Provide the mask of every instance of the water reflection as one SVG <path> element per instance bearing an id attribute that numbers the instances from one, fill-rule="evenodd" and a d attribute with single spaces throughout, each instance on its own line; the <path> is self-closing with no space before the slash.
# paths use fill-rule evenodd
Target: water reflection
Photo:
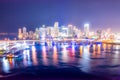
<path id="1" fill-rule="evenodd" d="M 97 55 L 96 54 L 96 45 L 94 43 L 93 48 L 93 56 Z"/>
<path id="2" fill-rule="evenodd" d="M 106 51 L 106 44 L 103 44 L 103 50 Z"/>
<path id="3" fill-rule="evenodd" d="M 30 54 L 30 50 L 24 50 L 23 53 L 23 63 L 25 67 L 30 66 L 31 65 Z"/>
<path id="4" fill-rule="evenodd" d="M 43 63 L 44 65 L 48 65 L 47 55 L 46 48 L 45 46 L 42 47 L 42 51 Z"/>
<path id="5" fill-rule="evenodd" d="M 98 44 L 97 48 L 98 46 L 98 50 L 97 53 L 100 54 L 101 54 L 101 44 Z"/>
<path id="6" fill-rule="evenodd" d="M 82 59 L 81 61 L 80 59 L 80 62 L 82 66 L 81 70 L 83 70 L 85 72 L 89 72 L 90 68 L 90 54 L 88 49 L 89 45 L 88 46 L 84 46 L 83 50 Z"/>
<path id="7" fill-rule="evenodd" d="M 120 45 L 116 45 L 115 48 L 116 50 L 120 49 Z"/>
<path id="8" fill-rule="evenodd" d="M 75 55 L 75 47 L 77 46 L 73 45 L 72 46 L 72 53 L 71 53 L 74 58 Z"/>
<path id="9" fill-rule="evenodd" d="M 2 59 L 3 70 L 5 73 L 9 73 L 10 68 L 8 60 L 5 58 Z"/>
<path id="10" fill-rule="evenodd" d="M 54 65 L 57 65 L 58 63 L 58 58 L 57 47 L 55 45 L 53 48 L 53 61 Z"/>
<path id="11" fill-rule="evenodd" d="M 82 56 L 83 50 L 83 46 L 80 46 L 79 48 L 80 52 L 79 50 L 80 54 L 80 58 Z"/>
<path id="12" fill-rule="evenodd" d="M 119 65 L 120 57 L 119 50 L 120 52 L 120 46 L 114 45 L 114 46 L 109 44 L 109 45 L 104 44 L 100 44 L 82 45 L 77 45 L 73 44 L 67 45 L 69 44 L 62 44 L 62 43 L 59 45 L 55 45 L 50 47 L 48 46 L 38 46 L 38 50 L 35 46 L 30 47 L 32 48 L 30 49 L 23 50 L 22 57 L 14 58 L 3 58 L 1 59 L 2 67 L 3 72 L 8 73 L 12 72 L 10 71 L 11 69 L 28 67 L 29 66 L 38 66 L 42 65 L 49 66 L 51 65 L 56 66 L 60 66 L 61 68 L 61 63 L 65 65 L 63 66 L 72 66 L 70 65 L 77 67 L 81 70 L 88 73 L 90 72 L 94 72 L 96 69 L 99 72 L 104 68 L 100 69 L 99 66 L 102 65 Z M 114 70 L 116 71 L 120 69 L 120 67 L 118 67 Z M 108 70 L 113 68 L 108 68 L 110 69 L 105 69 Z M 105 71 L 106 70 L 102 71 L 105 72 Z"/>
<path id="13" fill-rule="evenodd" d="M 35 46 L 32 46 L 32 55 L 33 65 L 37 65 L 38 63 L 36 50 Z"/>
<path id="14" fill-rule="evenodd" d="M 2 60 L 2 64 L 3 72 L 8 73 L 10 73 L 10 69 L 13 69 L 14 67 L 14 59 L 10 58 L 8 58 L 8 59 L 4 57 Z"/>
<path id="15" fill-rule="evenodd" d="M 63 48 L 62 55 L 62 61 L 64 62 L 68 62 L 68 53 L 66 52 L 68 52 L 66 48 L 68 46 L 65 45 L 61 47 Z"/>
<path id="16" fill-rule="evenodd" d="M 69 47 L 68 54 L 68 62 L 69 64 L 74 66 L 74 64 L 76 64 L 78 62 L 77 57 L 81 56 L 79 54 L 79 47 L 77 51 L 77 46 L 73 44 L 71 47 L 70 49 Z"/>
<path id="17" fill-rule="evenodd" d="M 14 68 L 14 59 L 12 58 L 8 58 L 9 66 L 10 64 L 10 69 Z"/>

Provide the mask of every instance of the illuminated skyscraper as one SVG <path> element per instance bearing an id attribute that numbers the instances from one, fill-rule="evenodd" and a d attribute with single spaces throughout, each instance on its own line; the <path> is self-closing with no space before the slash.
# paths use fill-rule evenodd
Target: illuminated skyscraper
<path id="1" fill-rule="evenodd" d="M 20 27 L 18 30 L 19 35 L 20 34 L 22 33 L 22 29 Z"/>
<path id="2" fill-rule="evenodd" d="M 45 39 L 46 35 L 46 29 L 44 24 L 43 26 L 39 28 L 39 34 L 41 39 Z"/>
<path id="3" fill-rule="evenodd" d="M 51 36 L 51 27 L 47 27 L 46 30 L 46 34 L 50 36 Z"/>
<path id="4" fill-rule="evenodd" d="M 62 37 L 68 37 L 69 36 L 68 31 L 68 27 L 64 26 L 60 27 L 60 29 L 59 36 Z"/>
<path id="5" fill-rule="evenodd" d="M 55 22 L 54 24 L 54 28 L 58 28 L 59 24 L 59 22 Z"/>
<path id="6" fill-rule="evenodd" d="M 21 39 L 22 39 L 23 35 L 22 37 L 22 29 L 20 27 L 18 30 L 18 38 Z"/>
<path id="7" fill-rule="evenodd" d="M 100 30 L 98 30 L 96 31 L 98 39 L 102 39 L 101 38 L 102 31 Z"/>
<path id="8" fill-rule="evenodd" d="M 35 38 L 38 39 L 39 39 L 40 36 L 39 35 L 40 31 L 39 33 L 39 28 L 36 28 L 35 31 Z"/>
<path id="9" fill-rule="evenodd" d="M 34 35 L 34 32 L 33 31 L 29 31 L 29 37 L 28 35 L 29 39 L 33 39 Z"/>
<path id="10" fill-rule="evenodd" d="M 23 27 L 23 34 L 26 34 L 27 30 L 26 27 Z"/>
<path id="11" fill-rule="evenodd" d="M 73 26 L 72 25 L 68 25 L 68 33 L 69 37 L 73 37 L 73 31 L 74 33 L 73 29 Z"/>
<path id="12" fill-rule="evenodd" d="M 54 24 L 54 32 L 55 36 L 53 37 L 58 37 L 59 31 L 59 24 L 60 23 L 56 22 Z"/>
<path id="13" fill-rule="evenodd" d="M 89 24 L 84 24 L 84 34 L 87 38 L 89 35 Z"/>
<path id="14" fill-rule="evenodd" d="M 23 39 L 26 39 L 27 35 L 27 31 L 26 27 L 23 27 Z"/>

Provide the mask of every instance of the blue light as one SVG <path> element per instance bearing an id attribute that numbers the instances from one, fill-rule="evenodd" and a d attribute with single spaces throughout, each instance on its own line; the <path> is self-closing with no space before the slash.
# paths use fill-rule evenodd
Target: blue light
<path id="1" fill-rule="evenodd" d="M 47 42 L 43 43 L 46 45 L 44 46 L 48 46 Z"/>
<path id="2" fill-rule="evenodd" d="M 102 44 L 102 42 L 96 42 L 96 44 Z"/>
<path id="3" fill-rule="evenodd" d="M 55 46 L 57 44 L 54 42 L 52 42 L 52 46 Z"/>

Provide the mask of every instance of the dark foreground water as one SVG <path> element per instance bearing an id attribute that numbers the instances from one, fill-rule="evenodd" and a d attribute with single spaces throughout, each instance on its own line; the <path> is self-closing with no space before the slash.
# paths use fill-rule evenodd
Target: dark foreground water
<path id="1" fill-rule="evenodd" d="M 17 58 L 0 58 L 0 80 L 39 80 L 43 79 L 52 80 L 80 80 L 90 80 L 88 79 L 97 80 L 113 80 L 120 79 L 120 50 L 119 52 L 120 46 L 116 46 L 106 45 L 97 44 L 97 45 L 90 46 L 92 45 L 60 45 L 52 47 L 44 46 L 31 46 L 30 49 L 27 49 L 23 51 L 21 51 L 22 56 L 21 56 Z"/>

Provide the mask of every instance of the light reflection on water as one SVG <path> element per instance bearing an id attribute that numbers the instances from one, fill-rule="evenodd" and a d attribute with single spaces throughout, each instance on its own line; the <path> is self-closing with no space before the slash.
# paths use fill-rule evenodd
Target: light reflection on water
<path id="1" fill-rule="evenodd" d="M 30 57 L 31 59 L 30 54 L 30 50 L 24 50 L 23 53 L 23 63 L 25 67 L 26 67 L 31 65 L 31 61 Z"/>
<path id="2" fill-rule="evenodd" d="M 90 68 L 90 55 L 88 47 L 89 49 L 89 44 L 88 46 L 84 46 L 82 56 L 82 60 L 80 60 L 80 62 L 82 66 L 81 70 L 85 72 L 89 72 Z"/>
<path id="3" fill-rule="evenodd" d="M 36 50 L 35 46 L 32 46 L 32 55 L 33 65 L 37 65 L 38 63 Z"/>
<path id="4" fill-rule="evenodd" d="M 42 51 L 43 63 L 44 65 L 48 65 L 48 61 L 47 56 L 46 47 L 44 46 L 42 47 Z"/>
<path id="5" fill-rule="evenodd" d="M 10 73 L 10 69 L 13 69 L 15 65 L 14 63 L 14 59 L 10 58 L 8 59 L 4 58 L 2 59 L 2 63 L 3 71 L 6 73 Z"/>
<path id="6" fill-rule="evenodd" d="M 57 65 L 58 63 L 58 56 L 57 53 L 58 55 L 57 51 L 57 47 L 55 45 L 53 48 L 53 61 L 54 65 Z"/>
<path id="7" fill-rule="evenodd" d="M 2 62 L 3 64 L 2 63 L 3 67 L 3 71 L 7 73 L 9 73 L 10 68 L 9 63 L 7 59 L 3 58 Z"/>
<path id="8" fill-rule="evenodd" d="M 55 46 L 50 48 L 50 47 L 43 46 L 39 47 L 32 46 L 30 50 L 28 49 L 24 50 L 23 53 L 22 57 L 16 58 L 2 58 L 2 67 L 1 67 L 4 73 L 8 73 L 12 72 L 9 70 L 18 68 L 17 69 L 26 67 L 31 66 L 38 66 L 43 65 L 47 66 L 51 65 L 56 66 L 61 66 L 61 64 L 61 62 L 67 64 L 74 66 L 75 66 L 81 70 L 88 73 L 100 72 L 109 73 L 113 73 L 112 71 L 113 71 L 111 66 L 118 65 L 120 65 L 119 63 L 120 59 L 120 53 L 119 55 L 120 46 L 113 46 L 104 44 L 84 45 L 67 45 L 61 44 L 63 45 Z M 113 69 L 117 71 L 120 69 L 120 66 L 116 67 L 113 67 L 117 69 Z M 120 74 L 120 73 L 114 73 L 115 74 Z M 112 72 L 107 72 L 108 70 Z M 68 66 L 66 65 L 62 65 L 63 66 Z M 107 68 L 103 68 L 105 67 L 109 67 Z M 103 66 L 105 66 L 104 67 L 100 67 Z"/>
<path id="9" fill-rule="evenodd" d="M 68 62 L 68 53 L 66 49 L 66 46 L 61 47 L 63 48 L 62 53 L 62 61 L 64 62 Z"/>

